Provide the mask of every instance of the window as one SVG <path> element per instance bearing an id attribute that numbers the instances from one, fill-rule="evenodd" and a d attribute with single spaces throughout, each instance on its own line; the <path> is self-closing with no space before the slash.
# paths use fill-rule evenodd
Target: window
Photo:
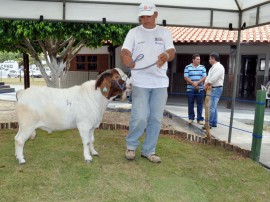
<path id="1" fill-rule="evenodd" d="M 78 54 L 71 62 L 71 63 L 69 71 L 97 71 L 100 73 L 110 68 L 109 63 L 109 55 L 107 54 Z"/>
<path id="2" fill-rule="evenodd" d="M 91 55 L 93 56 L 88 56 L 88 70 L 97 70 L 97 56 L 95 55 Z"/>
<path id="3" fill-rule="evenodd" d="M 97 64 L 95 63 L 89 63 L 88 66 L 88 70 L 97 70 Z"/>
<path id="4" fill-rule="evenodd" d="M 81 71 L 84 70 L 97 70 L 97 56 L 95 55 L 91 55 L 89 56 L 77 56 L 76 59 L 76 69 Z"/>
<path id="5" fill-rule="evenodd" d="M 88 61 L 91 62 L 95 62 L 96 64 L 97 60 L 97 56 L 95 55 L 91 56 L 88 56 Z"/>
<path id="6" fill-rule="evenodd" d="M 85 64 L 83 63 L 77 63 L 77 70 L 85 70 Z"/>
<path id="7" fill-rule="evenodd" d="M 265 59 L 260 59 L 260 65 L 259 69 L 260 71 L 264 71 L 265 69 Z"/>
<path id="8" fill-rule="evenodd" d="M 78 56 L 76 57 L 77 63 L 77 70 L 85 70 L 85 57 L 83 56 Z"/>

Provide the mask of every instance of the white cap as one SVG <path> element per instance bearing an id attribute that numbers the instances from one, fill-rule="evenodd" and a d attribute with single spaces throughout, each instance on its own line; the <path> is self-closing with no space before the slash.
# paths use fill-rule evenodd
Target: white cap
<path id="1" fill-rule="evenodd" d="M 154 3 L 150 2 L 143 2 L 145 3 L 141 3 L 139 6 L 139 9 L 138 16 L 151 16 L 155 13 L 153 12 L 156 12 L 156 7 Z"/>

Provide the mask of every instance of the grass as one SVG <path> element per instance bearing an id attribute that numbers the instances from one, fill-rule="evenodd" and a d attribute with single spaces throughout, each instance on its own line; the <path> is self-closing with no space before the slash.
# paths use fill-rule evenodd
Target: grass
<path id="1" fill-rule="evenodd" d="M 5 84 L 14 85 L 24 85 L 24 79 L 22 78 L 0 78 L 0 82 L 5 82 Z M 46 86 L 46 82 L 45 82 L 44 78 L 30 78 L 30 86 Z"/>
<path id="2" fill-rule="evenodd" d="M 1 195 L 0 201 L 118 201 L 132 202 L 153 201 L 240 201 L 269 201 L 270 195 L 270 173 L 258 164 L 252 161 L 225 150 L 209 145 L 192 143 L 170 136 L 160 136 L 157 152 L 162 158 L 162 164 L 154 164 L 143 158 L 139 157 L 139 151 L 137 151 L 137 158 L 133 161 L 128 161 L 124 158 L 125 146 L 125 131 L 96 130 L 95 135 L 95 147 L 99 153 L 99 157 L 94 157 L 93 162 L 89 164 L 84 163 L 81 140 L 77 130 L 70 130 L 48 134 L 39 130 L 35 140 L 29 140 L 25 146 L 26 165 L 19 165 L 14 157 L 14 137 L 17 130 L 1 130 L 0 141 L 0 191 Z"/>

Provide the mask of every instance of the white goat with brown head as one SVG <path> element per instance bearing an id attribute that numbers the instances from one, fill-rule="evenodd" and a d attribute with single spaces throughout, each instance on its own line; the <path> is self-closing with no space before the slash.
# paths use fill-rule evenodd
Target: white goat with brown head
<path id="1" fill-rule="evenodd" d="M 16 111 L 19 125 L 19 130 L 15 138 L 15 155 L 20 164 L 25 163 L 23 152 L 25 142 L 31 137 L 34 138 L 36 134 L 35 129 L 40 128 L 49 132 L 69 129 L 78 128 L 82 140 L 84 157 L 86 162 L 92 161 L 92 155 L 98 155 L 97 151 L 94 148 L 94 131 L 100 124 L 109 101 L 119 95 L 122 95 L 126 88 L 125 85 L 125 81 L 121 77 L 118 71 L 114 69 L 110 69 L 101 74 L 96 81 L 87 81 L 80 86 L 76 86 L 65 89 L 58 89 L 46 87 L 32 87 L 28 89 L 19 91 L 17 95 Z"/>

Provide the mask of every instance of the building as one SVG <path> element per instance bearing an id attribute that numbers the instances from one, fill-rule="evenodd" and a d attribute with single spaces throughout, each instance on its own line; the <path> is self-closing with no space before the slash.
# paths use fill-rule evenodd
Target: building
<path id="1" fill-rule="evenodd" d="M 191 55 L 198 52 L 201 56 L 201 64 L 205 65 L 208 71 L 210 67 L 208 61 L 210 52 L 218 52 L 221 57 L 221 62 L 225 68 L 225 79 L 223 96 L 232 97 L 233 82 L 236 69 L 235 66 L 237 38 L 239 32 L 219 29 L 193 28 L 187 27 L 167 27 L 172 32 L 176 50 L 176 57 L 174 61 L 169 64 L 168 75 L 170 79 L 169 93 L 184 93 L 186 89 L 186 85 L 183 78 L 184 67 L 191 62 Z M 270 79 L 269 75 L 270 41 L 270 25 L 265 25 L 259 27 L 242 30 L 240 50 L 241 60 L 241 67 L 238 67 L 238 82 L 236 98 L 255 99 L 256 90 L 260 89 L 260 86 Z M 115 67 L 120 67 L 127 71 L 122 65 L 120 59 L 121 46 L 116 48 L 107 46 L 98 49 L 92 50 L 84 48 L 77 55 L 72 62 L 68 78 L 64 86 L 71 86 L 75 84 L 79 84 L 86 80 L 93 79 L 101 72 L 107 69 Z"/>

